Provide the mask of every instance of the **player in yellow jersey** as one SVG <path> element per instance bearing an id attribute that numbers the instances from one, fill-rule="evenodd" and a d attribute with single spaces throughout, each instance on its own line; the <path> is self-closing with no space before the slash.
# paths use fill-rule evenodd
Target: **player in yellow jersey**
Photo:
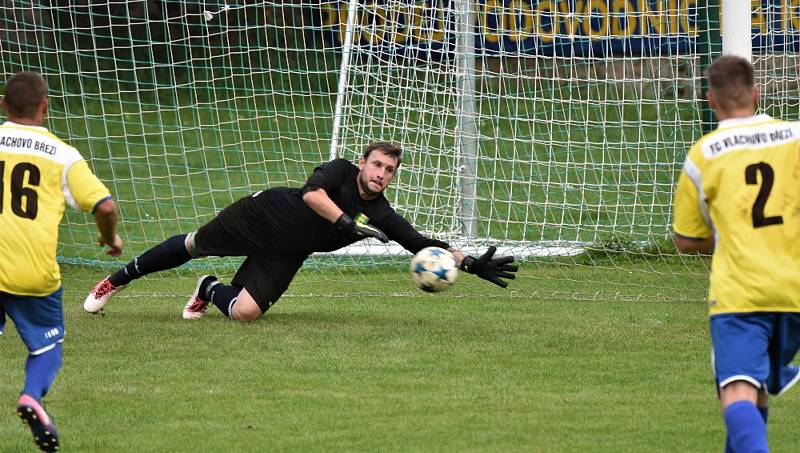
<path id="1" fill-rule="evenodd" d="M 681 252 L 713 252 L 709 296 L 713 363 L 723 415 L 727 429 L 726 452 L 746 452 L 767 451 L 767 394 L 780 395 L 800 379 L 800 369 L 790 364 L 800 347 L 800 247 L 800 123 L 780 121 L 763 114 L 755 115 L 759 92 L 754 83 L 754 67 L 744 58 L 726 55 L 715 60 L 708 70 L 708 101 L 720 121 L 718 128 L 700 139 L 689 151 L 679 179 L 674 206 L 675 243 Z"/>
<path id="2" fill-rule="evenodd" d="M 43 126 L 48 107 L 47 90 L 43 76 L 33 72 L 19 72 L 6 82 L 2 104 L 8 120 L 0 126 L 0 335 L 5 325 L 6 314 L 13 321 L 19 334 L 29 351 L 25 368 L 25 382 L 17 406 L 17 413 L 32 431 L 37 446 L 44 451 L 57 451 L 59 442 L 58 435 L 52 420 L 42 406 L 41 401 L 48 391 L 61 365 L 64 330 L 60 275 L 56 257 L 58 228 L 66 203 L 85 212 L 93 213 L 100 234 L 99 243 L 108 247 L 107 254 L 118 257 L 122 250 L 122 241 L 116 233 L 117 210 L 108 190 L 91 171 L 77 150 L 58 139 Z"/>

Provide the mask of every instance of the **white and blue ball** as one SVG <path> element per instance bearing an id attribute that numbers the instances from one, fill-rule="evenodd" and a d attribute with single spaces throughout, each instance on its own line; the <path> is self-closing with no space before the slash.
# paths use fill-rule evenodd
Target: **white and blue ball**
<path id="1" fill-rule="evenodd" d="M 426 247 L 418 252 L 413 258 L 410 265 L 410 271 L 415 284 L 421 289 L 427 292 L 440 292 L 446 290 L 456 281 L 458 274 L 458 270 L 455 259 L 452 253 L 440 247 Z"/>

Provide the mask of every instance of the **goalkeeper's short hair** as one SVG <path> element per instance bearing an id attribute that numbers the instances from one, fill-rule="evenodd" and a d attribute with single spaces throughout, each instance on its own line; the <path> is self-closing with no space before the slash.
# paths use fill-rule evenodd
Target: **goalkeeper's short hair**
<path id="1" fill-rule="evenodd" d="M 402 149 L 396 144 L 389 142 L 382 141 L 380 142 L 375 142 L 370 144 L 365 150 L 362 157 L 367 161 L 368 157 L 373 151 L 378 150 L 387 155 L 396 158 L 398 166 L 400 165 L 402 158 Z"/>

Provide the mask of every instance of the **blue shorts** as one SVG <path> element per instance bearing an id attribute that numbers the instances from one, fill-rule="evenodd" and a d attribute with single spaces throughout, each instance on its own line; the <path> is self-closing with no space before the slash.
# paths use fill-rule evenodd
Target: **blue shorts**
<path id="1" fill-rule="evenodd" d="M 51 349 L 58 343 L 63 342 L 65 330 L 61 296 L 63 290 L 59 288 L 56 292 L 46 296 L 20 296 L 0 292 L 0 334 L 4 331 L 6 314 L 12 319 L 20 336 L 32 355 L 38 355 Z"/>
<path id="2" fill-rule="evenodd" d="M 747 381 L 760 389 L 764 386 L 769 394 L 779 395 L 795 384 L 800 377 L 800 368 L 790 365 L 800 346 L 800 313 L 774 312 L 757 312 L 715 315 L 710 318 L 710 330 L 712 341 L 712 358 L 717 384 L 721 388 L 734 381 Z"/>

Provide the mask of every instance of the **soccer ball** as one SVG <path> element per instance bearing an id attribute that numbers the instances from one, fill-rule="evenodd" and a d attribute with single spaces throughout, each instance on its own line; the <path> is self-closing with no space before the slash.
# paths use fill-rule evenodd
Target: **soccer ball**
<path id="1" fill-rule="evenodd" d="M 456 281 L 458 274 L 458 270 L 454 256 L 448 251 L 439 247 L 426 247 L 418 252 L 413 258 L 410 265 L 410 271 L 415 284 L 421 289 L 427 292 L 440 292 L 446 290 Z"/>

